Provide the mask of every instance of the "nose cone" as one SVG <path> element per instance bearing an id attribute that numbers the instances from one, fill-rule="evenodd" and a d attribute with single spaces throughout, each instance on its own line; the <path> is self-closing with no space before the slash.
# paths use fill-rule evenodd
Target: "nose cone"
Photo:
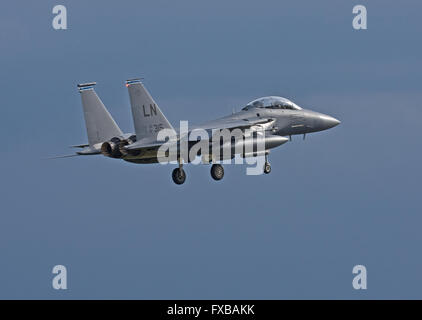
<path id="1" fill-rule="evenodd" d="M 340 121 L 333 117 L 326 115 L 320 115 L 319 117 L 319 121 L 318 121 L 320 124 L 321 130 L 324 130 L 332 128 L 340 124 Z"/>

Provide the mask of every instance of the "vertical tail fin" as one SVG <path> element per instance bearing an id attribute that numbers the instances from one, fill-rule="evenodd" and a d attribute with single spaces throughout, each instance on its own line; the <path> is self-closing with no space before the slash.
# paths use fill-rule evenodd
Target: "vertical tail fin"
<path id="1" fill-rule="evenodd" d="M 107 141 L 114 137 L 122 135 L 122 132 L 96 93 L 93 88 L 97 84 L 94 82 L 92 83 L 78 84 L 78 88 L 81 95 L 82 102 L 89 144 L 90 146 Z"/>
<path id="2" fill-rule="evenodd" d="M 126 85 L 128 88 L 136 136 L 138 141 L 142 139 L 153 141 L 157 141 L 157 133 L 163 129 L 170 129 L 174 130 L 173 128 L 151 96 L 139 79 L 134 79 L 130 80 L 126 80 Z"/>

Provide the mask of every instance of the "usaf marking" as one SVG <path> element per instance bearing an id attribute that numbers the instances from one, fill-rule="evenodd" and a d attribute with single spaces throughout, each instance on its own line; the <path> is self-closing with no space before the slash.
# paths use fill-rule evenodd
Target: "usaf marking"
<path id="1" fill-rule="evenodd" d="M 145 117 L 149 117 L 153 115 L 153 112 L 156 117 L 157 115 L 157 108 L 155 104 L 151 104 L 149 105 L 150 107 L 150 113 L 146 113 L 145 106 L 146 105 L 142 105 L 143 111 L 144 118 Z"/>

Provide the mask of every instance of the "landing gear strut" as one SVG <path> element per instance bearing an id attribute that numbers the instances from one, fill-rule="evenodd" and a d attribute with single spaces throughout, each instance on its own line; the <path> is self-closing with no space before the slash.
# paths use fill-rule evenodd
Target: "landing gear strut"
<path id="1" fill-rule="evenodd" d="M 180 185 L 184 183 L 186 179 L 186 174 L 184 170 L 183 169 L 183 165 L 181 161 L 179 159 L 179 168 L 175 168 L 172 173 L 173 182 L 179 185 Z"/>
<path id="2" fill-rule="evenodd" d="M 217 181 L 222 179 L 224 175 L 224 168 L 219 164 L 213 164 L 211 168 L 211 175 L 214 180 L 218 180 Z"/>
<path id="3" fill-rule="evenodd" d="M 265 174 L 269 174 L 271 171 L 271 166 L 269 162 L 268 161 L 268 157 L 269 156 L 265 155 L 265 159 L 264 170 L 263 170 Z"/>

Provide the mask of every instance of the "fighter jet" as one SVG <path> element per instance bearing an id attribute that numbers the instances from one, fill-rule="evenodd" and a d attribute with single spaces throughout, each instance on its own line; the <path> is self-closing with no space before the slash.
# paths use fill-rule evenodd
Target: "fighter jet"
<path id="1" fill-rule="evenodd" d="M 200 140 L 205 147 L 194 154 L 202 158 L 202 163 L 212 164 L 211 169 L 211 175 L 214 180 L 221 180 L 224 175 L 224 170 L 220 160 L 233 159 L 237 154 L 243 158 L 265 156 L 265 162 L 262 169 L 263 173 L 267 174 L 271 173 L 271 166 L 268 160 L 269 151 L 291 140 L 291 135 L 303 135 L 328 129 L 336 126 L 341 122 L 331 116 L 302 108 L 293 102 L 285 98 L 277 96 L 270 96 L 259 98 L 248 103 L 239 111 L 218 119 L 206 122 L 192 127 L 184 133 L 179 129 L 174 129 L 143 84 L 141 79 L 126 80 L 126 87 L 128 88 L 135 133 L 123 133 L 114 120 L 94 90 L 95 82 L 77 85 L 81 96 L 88 139 L 88 144 L 72 146 L 81 149 L 73 156 L 82 155 L 92 155 L 101 154 L 108 157 L 139 164 L 159 163 L 163 153 L 158 152 L 164 144 L 176 146 L 175 156 L 173 160 L 177 166 L 172 173 L 173 181 L 180 186 L 186 179 L 186 174 L 183 168 L 183 164 L 193 162 L 190 158 L 182 155 L 181 149 L 182 141 L 186 139 L 187 151 L 191 150 Z M 215 133 L 220 130 L 237 131 L 241 139 L 231 137 L 228 142 L 213 138 Z M 210 145 L 228 146 L 229 153 L 220 153 L 216 156 Z M 258 150 L 256 141 L 259 134 L 263 139 L 262 149 Z M 165 141 L 159 135 L 164 129 L 171 133 Z M 199 138 L 195 132 L 207 132 L 208 136 Z"/>

